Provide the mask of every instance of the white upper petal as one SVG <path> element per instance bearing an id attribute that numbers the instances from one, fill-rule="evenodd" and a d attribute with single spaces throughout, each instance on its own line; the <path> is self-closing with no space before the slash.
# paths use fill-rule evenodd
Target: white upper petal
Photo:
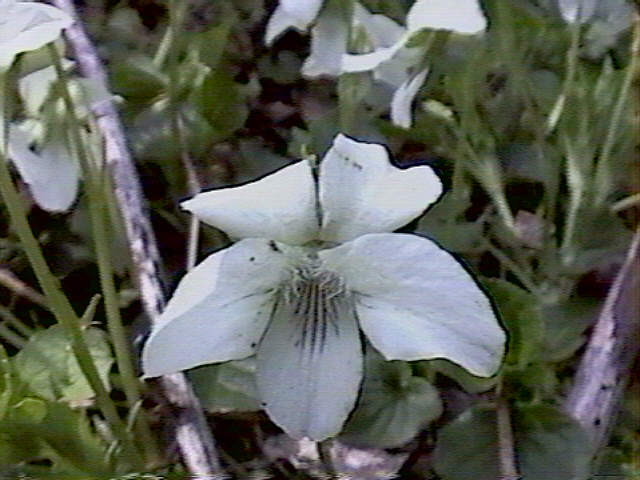
<path id="1" fill-rule="evenodd" d="M 383 47 L 388 47 L 399 41 L 406 31 L 406 29 L 398 24 L 387 16 L 380 14 L 372 14 L 359 3 L 355 3 L 354 7 L 353 22 L 355 27 L 363 27 L 371 44 L 376 48 Z"/>
<path id="2" fill-rule="evenodd" d="M 330 76 L 338 76 L 341 72 L 341 65 L 342 57 L 346 50 L 349 32 L 348 21 L 344 18 L 343 7 L 336 3 L 330 3 L 321 13 L 316 23 L 312 28 L 311 47 L 311 53 L 302 66 L 302 74 L 306 77 L 314 78 L 325 75 Z"/>
<path id="3" fill-rule="evenodd" d="M 390 232 L 408 223 L 419 215 L 432 203 L 437 200 L 442 191 L 442 184 L 431 168 L 427 166 L 418 166 L 403 170 L 391 164 L 387 150 L 382 145 L 359 142 L 340 134 L 334 140 L 333 144 L 321 162 L 319 178 L 319 194 L 322 213 L 322 227 L 320 235 L 322 240 L 340 242 L 348 241 L 360 235 L 377 232 Z"/>
<path id="4" fill-rule="evenodd" d="M 317 16 L 323 4 L 323 0 L 280 0 L 279 6 L 290 15 L 298 19 L 302 22 L 306 22 L 307 25 L 311 23 Z"/>
<path id="5" fill-rule="evenodd" d="M 301 31 L 306 31 L 308 27 L 316 17 L 322 5 L 322 0 L 282 0 L 276 8 L 269 20 L 266 28 L 265 41 L 266 45 L 271 45 L 274 40 L 285 31 L 291 28 Z"/>
<path id="6" fill-rule="evenodd" d="M 307 161 L 300 161 L 258 180 L 241 186 L 220 189 L 202 193 L 181 204 L 183 208 L 191 212 L 202 221 L 223 230 L 231 237 L 236 239 L 247 238 L 268 238 L 293 245 L 306 243 L 317 236 L 318 227 L 315 186 L 310 166 Z"/>
<path id="7" fill-rule="evenodd" d="M 263 406 L 271 419 L 293 438 L 309 437 L 317 442 L 337 434 L 355 405 L 362 376 L 362 355 L 360 338 L 352 299 L 333 297 L 333 305 L 326 309 L 314 294 L 308 298 L 294 299 L 289 303 L 281 298 L 274 312 L 274 316 L 259 347 L 258 356 L 257 384 Z"/>
<path id="8" fill-rule="evenodd" d="M 405 128 L 410 128 L 412 123 L 412 104 L 415 97 L 427 76 L 430 69 L 426 68 L 404 82 L 394 93 L 391 104 L 391 119 L 393 124 Z"/>
<path id="9" fill-rule="evenodd" d="M 487 297 L 464 268 L 447 252 L 428 239 L 406 234 L 370 234 L 331 250 L 326 250 L 320 253 L 326 267 L 342 275 L 348 288 L 356 294 L 356 307 L 361 328 L 375 347 L 389 360 L 397 359 L 409 361 L 422 359 L 445 358 L 462 366 L 475 375 L 490 376 L 498 370 L 504 352 L 505 336 Z"/>
<path id="10" fill-rule="evenodd" d="M 44 143 L 38 154 L 30 149 L 31 138 L 27 130 L 18 125 L 12 124 L 9 131 L 8 155 L 18 170 L 23 180 L 27 183 L 35 201 L 43 209 L 54 212 L 66 211 L 72 204 L 77 196 L 79 175 L 80 174 L 78 162 L 68 150 L 63 137 L 55 135 Z"/>
<path id="11" fill-rule="evenodd" d="M 253 354 L 270 318 L 275 299 L 275 292 L 290 273 L 291 258 L 286 247 L 264 239 L 246 239 L 210 256 L 185 275 L 158 321 L 144 347 L 142 358 L 145 377 L 151 377 L 172 373 L 204 364 L 243 358 Z"/>
<path id="12" fill-rule="evenodd" d="M 451 30 L 460 33 L 472 34 L 480 32 L 486 28 L 486 19 L 480 7 L 478 0 L 457 0 L 454 2 L 450 0 L 417 0 L 413 5 L 407 15 L 407 27 L 410 32 L 416 32 L 425 28 Z"/>

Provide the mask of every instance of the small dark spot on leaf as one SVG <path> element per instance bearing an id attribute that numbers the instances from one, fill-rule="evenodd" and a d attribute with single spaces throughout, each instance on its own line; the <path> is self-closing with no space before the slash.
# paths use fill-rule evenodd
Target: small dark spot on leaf
<path id="1" fill-rule="evenodd" d="M 267 403 L 266 402 L 262 402 L 259 404 L 263 407 L 266 407 L 267 405 Z"/>
<path id="2" fill-rule="evenodd" d="M 256 347 L 256 343 L 254 342 L 253 342 L 249 345 L 253 348 L 254 347 Z"/>
<path id="3" fill-rule="evenodd" d="M 255 257 L 250 257 L 249 261 L 252 262 L 256 261 L 255 260 Z"/>
<path id="4" fill-rule="evenodd" d="M 599 426 L 601 422 L 601 420 L 602 419 L 598 418 L 594 420 L 594 424 L 595 426 Z"/>
<path id="5" fill-rule="evenodd" d="M 271 249 L 272 250 L 276 252 L 280 252 L 280 251 L 275 241 L 272 240 L 268 242 L 270 243 L 268 244 Z"/>

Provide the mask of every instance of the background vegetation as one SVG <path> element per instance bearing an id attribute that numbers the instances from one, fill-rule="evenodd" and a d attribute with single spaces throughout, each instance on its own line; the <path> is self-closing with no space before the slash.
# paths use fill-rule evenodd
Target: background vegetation
<path id="1" fill-rule="evenodd" d="M 429 236 L 463 259 L 492 295 L 510 335 L 508 357 L 498 377 L 478 380 L 446 361 L 384 362 L 372 355 L 360 403 L 338 440 L 347 446 L 376 448 L 377 462 L 363 478 L 382 478 L 397 472 L 406 479 L 496 479 L 500 473 L 495 405 L 508 405 L 519 469 L 528 479 L 586 479 L 599 473 L 629 479 L 639 475 L 640 397 L 637 360 L 607 447 L 600 450 L 593 465 L 587 434 L 561 409 L 592 328 L 637 227 L 639 215 L 637 58 L 640 30 L 634 5 L 621 0 L 602 1 L 596 15 L 584 24 L 566 24 L 553 0 L 483 0 L 489 26 L 484 37 L 468 37 L 440 32 L 429 38 L 430 75 L 416 98 L 412 128 L 395 127 L 388 118 L 391 93 L 368 73 L 345 74 L 337 78 L 306 79 L 299 73 L 310 48 L 308 35 L 290 30 L 268 47 L 264 43 L 265 24 L 276 3 L 269 0 L 169 1 L 154 0 L 86 1 L 77 5 L 109 74 L 111 93 L 82 90 L 72 65 L 58 64 L 69 74 L 25 91 L 19 81 L 31 70 L 29 54 L 21 56 L 9 88 L 13 102 L 9 120 L 39 122 L 46 133 L 79 122 L 86 151 L 79 197 L 68 212 L 53 214 L 37 207 L 26 185 L 14 177 L 34 235 L 56 280 L 48 287 L 37 280 L 26 253 L 38 247 L 22 243 L 3 203 L 0 213 L 0 478 L 127 478 L 134 473 L 180 478 L 184 473 L 167 420 L 172 415 L 155 384 L 137 383 L 134 357 L 149 329 L 130 270 L 127 245 L 113 202 L 110 183 L 94 161 L 102 155 L 95 122 L 84 106 L 86 95 L 115 95 L 142 182 L 167 275 L 168 292 L 186 270 L 189 254 L 200 257 L 229 243 L 221 232 L 203 226 L 197 250 L 189 242 L 191 221 L 176 205 L 195 190 L 241 183 L 268 173 L 311 151 L 321 155 L 337 132 L 388 145 L 400 166 L 427 162 L 439 171 L 448 189 L 441 201 L 406 230 Z M 325 478 L 329 461 L 323 444 L 318 459 L 284 437 L 256 406 L 252 359 L 197 369 L 189 374 L 207 411 L 225 471 L 235 478 Z M 403 22 L 411 1 L 363 0 L 365 7 Z M 55 317 L 56 305 L 78 329 L 75 341 Z M 81 348 L 90 350 L 97 377 L 86 379 Z M 345 472 L 351 467 L 334 454 L 333 469 Z"/>

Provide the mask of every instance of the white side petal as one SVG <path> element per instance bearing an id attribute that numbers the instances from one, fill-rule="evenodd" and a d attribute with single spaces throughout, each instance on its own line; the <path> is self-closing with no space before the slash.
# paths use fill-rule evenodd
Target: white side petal
<path id="1" fill-rule="evenodd" d="M 301 161 L 284 168 L 261 179 L 242 186 L 219 189 L 199 194 L 181 204 L 183 208 L 191 212 L 202 221 L 223 230 L 232 238 L 268 238 L 294 245 L 308 242 L 316 236 L 318 228 L 315 187 L 310 167 L 307 161 Z"/>
<path id="2" fill-rule="evenodd" d="M 283 9 L 280 4 L 274 11 L 269 20 L 266 27 L 265 40 L 265 44 L 270 47 L 274 40 L 287 30 L 293 28 L 299 31 L 305 31 L 308 25 L 307 23 L 292 16 Z"/>
<path id="3" fill-rule="evenodd" d="M 295 307 L 280 299 L 273 318 L 259 347 L 257 381 L 263 407 L 274 422 L 293 438 L 308 437 L 318 442 L 338 433 L 355 404 L 362 377 L 362 355 L 360 339 L 352 301 L 341 300 L 337 318 L 327 320 L 323 311 L 313 299 L 308 299 L 307 307 L 296 311 Z"/>
<path id="4" fill-rule="evenodd" d="M 302 74 L 306 77 L 313 78 L 325 75 L 330 76 L 338 76 L 341 72 L 341 65 L 342 57 L 346 50 L 348 40 L 349 26 L 345 19 L 342 6 L 336 3 L 332 2 L 325 7 L 311 31 L 311 53 L 302 66 Z"/>
<path id="5" fill-rule="evenodd" d="M 364 236 L 334 249 L 321 252 L 327 268 L 331 268 L 342 275 L 348 288 L 356 294 L 356 307 L 361 328 L 375 347 L 389 360 L 398 359 L 408 361 L 421 359 L 444 358 L 453 361 L 478 376 L 492 376 L 500 366 L 506 338 L 487 297 L 463 267 L 447 252 L 428 239 L 406 234 L 374 234 Z"/>
<path id="6" fill-rule="evenodd" d="M 17 168 L 23 180 L 27 183 L 35 201 L 42 208 L 48 211 L 57 212 L 66 211 L 72 204 L 77 196 L 79 175 L 79 166 L 76 160 L 68 150 L 62 138 L 56 135 L 43 145 L 39 153 L 34 152 L 29 148 L 31 141 L 30 135 L 18 125 L 11 125 L 9 131 L 9 142 L 8 149 L 9 157 Z"/>
<path id="7" fill-rule="evenodd" d="M 343 73 L 349 73 L 369 71 L 373 70 L 385 62 L 389 61 L 406 43 L 407 37 L 403 37 L 401 40 L 389 47 L 380 48 L 370 53 L 362 54 L 346 54 L 342 55 L 341 67 Z"/>
<path id="8" fill-rule="evenodd" d="M 289 258 L 281 245 L 262 239 L 246 239 L 210 256 L 185 275 L 154 328 L 144 347 L 142 357 L 144 376 L 151 377 L 162 375 L 209 363 L 243 358 L 253 354 L 271 316 L 276 290 L 288 274 Z"/>
<path id="9" fill-rule="evenodd" d="M 407 27 L 409 31 L 413 33 L 425 28 L 451 30 L 459 33 L 472 34 L 480 32 L 486 28 L 486 19 L 480 7 L 478 0 L 457 0 L 453 2 L 450 0 L 417 0 L 413 5 L 407 15 Z"/>
<path id="10" fill-rule="evenodd" d="M 426 68 L 404 82 L 394 93 L 391 104 L 391 119 L 393 124 L 405 128 L 410 128 L 412 123 L 412 104 L 415 97 L 427 76 L 430 69 Z"/>
<path id="11" fill-rule="evenodd" d="M 319 193 L 322 216 L 321 240 L 343 242 L 367 233 L 389 232 L 405 225 L 418 216 L 432 203 L 437 200 L 442 191 L 442 183 L 429 166 L 419 166 L 403 170 L 391 164 L 387 150 L 382 145 L 359 142 L 340 134 L 336 138 L 320 165 L 319 184 Z"/>

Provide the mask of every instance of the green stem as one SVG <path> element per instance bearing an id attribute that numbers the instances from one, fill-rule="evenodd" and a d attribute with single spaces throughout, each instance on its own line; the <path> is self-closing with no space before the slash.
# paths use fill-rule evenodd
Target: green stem
<path id="1" fill-rule="evenodd" d="M 117 291 L 114 281 L 113 260 L 110 247 L 108 223 L 109 214 L 103 188 L 104 170 L 93 166 L 99 163 L 91 159 L 89 150 L 80 134 L 82 128 L 75 114 L 75 108 L 69 91 L 67 78 L 62 68 L 60 58 L 55 48 L 51 48 L 53 61 L 61 86 L 61 92 L 66 108 L 70 125 L 69 132 L 80 162 L 85 180 L 85 187 L 87 191 L 92 233 L 101 287 L 104 299 L 107 327 L 115 352 L 116 362 L 120 375 L 128 407 L 131 409 L 141 401 L 140 384 L 136 374 L 127 336 L 121 318 Z M 160 458 L 157 445 L 145 415 L 137 415 L 136 427 L 142 448 L 149 463 L 156 463 Z"/>
<path id="2" fill-rule="evenodd" d="M 110 425 L 123 447 L 123 452 L 131 465 L 140 466 L 138 456 L 132 442 L 100 377 L 83 335 L 78 318 L 67 298 L 61 290 L 58 281 L 49 269 L 39 245 L 28 223 L 26 213 L 20 197 L 13 183 L 2 148 L 0 152 L 0 192 L 8 211 L 13 226 L 19 238 L 49 305 L 56 319 L 65 329 L 71 341 L 71 348 L 83 373 L 90 385 L 96 397 L 96 404 Z M 0 98 L 4 97 L 5 91 L 3 81 L 3 76 L 0 72 Z M 2 115 L 2 125 L 6 122 Z M 3 131 L 5 126 L 0 126 Z"/>
<path id="3" fill-rule="evenodd" d="M 567 52 L 566 63 L 566 73 L 561 92 L 553 106 L 549 115 L 545 131 L 547 135 L 553 132 L 563 112 L 566 101 L 575 78 L 577 67 L 577 62 L 579 50 L 580 32 L 580 22 L 573 22 L 571 25 L 571 34 L 570 47 Z"/>
<path id="4" fill-rule="evenodd" d="M 189 2 L 171 0 L 169 5 L 170 23 L 165 32 L 153 59 L 153 64 L 158 68 L 160 68 L 167 62 L 176 46 L 177 31 L 174 28 L 176 24 L 180 25 L 183 22 Z"/>
<path id="5" fill-rule="evenodd" d="M 595 202 L 595 206 L 601 206 L 605 201 L 610 189 L 611 183 L 610 177 L 612 169 L 610 162 L 610 157 L 614 146 L 616 142 L 616 137 L 623 112 L 626 106 L 632 83 L 636 75 L 640 53 L 640 19 L 636 18 L 634 23 L 633 38 L 631 49 L 630 62 L 627 67 L 623 81 L 611 119 L 604 144 L 597 164 L 594 184 L 596 189 Z"/>
<path id="6" fill-rule="evenodd" d="M 0 325 L 0 337 L 4 340 L 9 343 L 14 347 L 18 349 L 23 348 L 27 341 L 22 337 L 7 327 L 3 321 Z"/>
<path id="7" fill-rule="evenodd" d="M 11 326 L 23 336 L 28 338 L 34 333 L 33 329 L 26 325 L 7 308 L 0 305 L 0 317 L 2 317 L 5 323 Z"/>

